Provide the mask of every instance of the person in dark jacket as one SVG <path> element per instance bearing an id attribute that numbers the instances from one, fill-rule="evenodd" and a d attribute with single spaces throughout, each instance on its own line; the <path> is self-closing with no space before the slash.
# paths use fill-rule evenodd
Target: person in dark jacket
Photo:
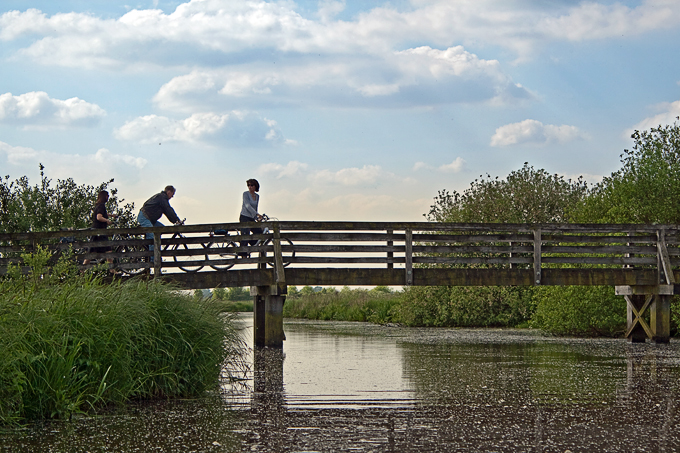
<path id="1" fill-rule="evenodd" d="M 109 193 L 103 189 L 98 194 L 92 216 L 92 228 L 98 230 L 105 229 L 113 222 L 109 219 L 116 217 L 116 214 L 109 214 L 106 208 L 106 204 L 109 198 Z M 105 247 L 95 247 L 91 248 L 91 251 L 97 253 L 111 253 L 111 247 L 107 246 Z M 97 235 L 92 237 L 92 242 L 107 241 L 110 239 L 105 235 Z M 91 260 L 86 258 L 82 264 L 86 265 L 90 264 Z M 107 262 L 112 265 L 113 263 L 113 259 L 108 257 Z M 115 269 L 111 268 L 110 273 L 118 273 Z"/>
<path id="2" fill-rule="evenodd" d="M 170 206 L 169 201 L 174 195 L 176 191 L 172 185 L 167 185 L 164 190 L 148 199 L 143 205 L 138 215 L 137 220 L 140 226 L 145 227 L 163 227 L 164 225 L 159 220 L 164 214 L 168 220 L 174 224 L 180 224 L 181 222 L 174 209 Z M 153 239 L 153 233 L 146 233 L 146 239 Z M 153 251 L 153 246 L 149 249 Z"/>

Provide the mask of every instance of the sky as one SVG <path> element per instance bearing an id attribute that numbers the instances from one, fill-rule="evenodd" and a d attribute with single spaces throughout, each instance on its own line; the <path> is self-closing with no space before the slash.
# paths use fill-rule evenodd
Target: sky
<path id="1" fill-rule="evenodd" d="M 282 1 L 238 0 L 1 0 L 0 5 L 0 176 L 27 177 L 33 185 L 39 182 L 39 163 L 53 181 L 71 177 L 79 184 L 98 184 L 112 178 L 121 197 L 137 206 L 170 183 L 178 190 L 170 204 L 190 224 L 238 221 L 245 181 L 252 177 L 260 181 L 260 211 L 281 220 L 422 221 L 439 190 L 462 191 L 481 175 L 504 178 L 527 162 L 535 168 L 593 184 L 620 168 L 620 154 L 632 145 L 631 132 L 673 123 L 680 110 L 680 0 L 609 1 L 513 0 L 286 0 Z"/>

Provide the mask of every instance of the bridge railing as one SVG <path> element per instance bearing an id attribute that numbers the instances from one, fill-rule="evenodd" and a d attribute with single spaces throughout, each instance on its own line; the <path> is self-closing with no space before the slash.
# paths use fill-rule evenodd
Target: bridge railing
<path id="1" fill-rule="evenodd" d="M 287 268 L 380 268 L 403 272 L 405 285 L 413 284 L 414 269 L 429 268 L 472 269 L 488 268 L 532 272 L 533 284 L 540 284 L 547 269 L 644 269 L 657 272 L 660 282 L 674 282 L 672 268 L 680 266 L 680 242 L 678 225 L 560 224 L 525 225 L 521 224 L 462 224 L 419 222 L 298 222 L 282 221 L 262 223 L 225 223 L 156 228 L 107 229 L 108 241 L 90 242 L 89 238 L 104 231 L 89 230 L 0 234 L 0 274 L 5 273 L 9 264 L 23 265 L 21 254 L 34 251 L 40 246 L 48 249 L 57 257 L 68 249 L 76 251 L 76 260 L 114 258 L 117 267 L 125 271 L 152 269 L 157 273 L 198 272 L 272 268 L 283 279 Z M 246 227 L 268 228 L 264 234 L 242 236 L 240 230 Z M 93 247 L 112 247 L 112 253 L 97 253 Z M 147 233 L 154 233 L 154 239 L 146 238 Z"/>

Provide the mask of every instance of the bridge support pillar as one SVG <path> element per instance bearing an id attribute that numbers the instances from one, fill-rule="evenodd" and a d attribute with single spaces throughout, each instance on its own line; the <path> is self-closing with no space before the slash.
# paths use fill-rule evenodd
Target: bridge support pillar
<path id="1" fill-rule="evenodd" d="M 630 342 L 644 342 L 648 338 L 657 343 L 668 343 L 670 339 L 670 302 L 675 289 L 673 285 L 641 286 L 616 286 L 616 294 L 625 297 L 627 304 L 627 329 L 626 336 Z M 649 318 L 645 315 L 649 309 Z"/>
<path id="2" fill-rule="evenodd" d="M 253 296 L 254 308 L 254 343 L 255 347 L 259 347 L 282 348 L 285 337 L 283 329 L 283 307 L 287 291 L 286 285 L 273 285 L 271 286 L 255 286 L 251 287 L 251 296 Z"/>

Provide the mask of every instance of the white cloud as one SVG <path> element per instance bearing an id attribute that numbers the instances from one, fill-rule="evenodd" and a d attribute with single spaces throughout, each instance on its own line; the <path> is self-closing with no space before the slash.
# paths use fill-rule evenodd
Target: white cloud
<path id="1" fill-rule="evenodd" d="M 521 122 L 505 125 L 496 129 L 495 134 L 492 136 L 490 145 L 498 147 L 508 146 L 522 144 L 527 144 L 544 145 L 550 143 L 564 143 L 586 137 L 577 127 L 566 125 L 557 126 L 553 125 L 546 125 L 536 120 L 528 119 Z"/>
<path id="2" fill-rule="evenodd" d="M 678 26 L 680 22 L 680 3 L 674 0 L 648 0 L 633 9 L 618 2 L 608 5 L 591 1 L 582 3 L 570 9 L 567 14 L 555 17 L 545 17 L 538 25 L 537 30 L 546 37 L 561 40 L 579 41 L 636 35 L 659 29 L 670 29 Z"/>
<path id="3" fill-rule="evenodd" d="M 352 168 L 345 168 L 334 172 L 329 170 L 322 170 L 310 176 L 311 180 L 317 183 L 330 184 L 339 184 L 349 186 L 375 183 L 381 179 L 394 176 L 393 174 L 386 172 L 379 166 L 373 165 L 365 165 L 361 168 L 354 167 Z"/>
<path id="4" fill-rule="evenodd" d="M 115 163 L 121 163 L 127 166 L 141 169 L 145 167 L 148 161 L 144 158 L 131 156 L 132 155 L 124 155 L 114 154 L 105 148 L 101 148 L 93 156 L 94 161 L 100 164 Z"/>
<path id="5" fill-rule="evenodd" d="M 249 107 L 264 105 L 334 105 L 360 107 L 397 107 L 426 106 L 464 102 L 469 103 L 491 102 L 498 103 L 510 103 L 533 97 L 527 90 L 512 81 L 502 70 L 498 61 L 481 59 L 459 46 L 441 50 L 424 46 L 368 58 L 360 55 L 351 58 L 341 58 L 335 61 L 303 61 L 294 65 L 283 65 L 277 70 L 263 69 L 261 64 L 248 64 L 239 66 L 238 70 L 224 68 L 199 70 L 174 78 L 162 86 L 153 99 L 159 108 L 187 112 L 199 109 L 219 109 L 229 105 L 243 105 Z"/>
<path id="6" fill-rule="evenodd" d="M 290 177 L 295 176 L 306 170 L 308 168 L 308 164 L 296 161 L 292 161 L 285 165 L 274 163 L 263 164 L 258 168 L 258 172 L 263 174 L 272 173 L 276 174 L 276 178 L 279 179 L 285 177 Z"/>
<path id="7" fill-rule="evenodd" d="M 162 116 L 152 115 L 143 116 L 127 122 L 113 133 L 119 140 L 135 141 L 146 144 L 168 142 L 212 142 L 255 145 L 271 144 L 284 142 L 282 135 L 275 122 L 251 112 L 233 111 L 225 114 L 209 113 L 196 113 L 183 120 L 177 120 Z"/>
<path id="8" fill-rule="evenodd" d="M 124 154 L 114 153 L 107 149 L 102 148 L 91 154 L 62 154 L 44 150 L 37 150 L 28 147 L 14 146 L 4 142 L 0 142 L 0 166 L 3 170 L 3 175 L 8 174 L 17 176 L 32 174 L 42 162 L 47 169 L 48 173 L 51 177 L 65 178 L 72 177 L 79 183 L 97 184 L 111 177 L 121 178 L 130 177 L 136 177 L 138 171 L 143 169 L 147 164 L 147 159 Z"/>
<path id="9" fill-rule="evenodd" d="M 413 167 L 413 171 L 417 171 L 422 169 L 429 170 L 436 170 L 440 172 L 447 173 L 456 173 L 462 170 L 465 163 L 465 159 L 458 157 L 449 164 L 444 164 L 437 167 L 434 166 L 421 161 L 415 163 Z"/>
<path id="10" fill-rule="evenodd" d="M 277 212 L 286 212 L 288 219 L 342 221 L 352 220 L 403 221 L 423 221 L 422 214 L 431 203 L 430 199 L 417 197 L 413 198 L 394 195 L 366 193 L 366 192 L 328 195 L 324 193 L 319 194 L 319 188 L 315 187 L 296 191 L 286 189 L 267 193 L 267 199 L 260 201 L 267 204 L 266 210 L 270 207 L 276 207 Z"/>
<path id="11" fill-rule="evenodd" d="M 548 40 L 579 40 L 616 38 L 677 27 L 680 23 L 680 2 L 673 0 L 646 0 L 633 9 L 618 2 L 500 2 L 496 0 L 459 1 L 435 0 L 412 2 L 403 9 L 387 5 L 360 14 L 351 20 L 339 20 L 334 16 L 345 8 L 344 2 L 321 1 L 316 20 L 303 17 L 296 11 L 297 5 L 291 2 L 212 0 L 192 0 L 179 5 L 174 12 L 167 14 L 158 9 L 132 10 L 117 19 L 101 19 L 85 13 L 65 13 L 49 16 L 36 9 L 6 12 L 0 16 L 0 40 L 9 41 L 30 38 L 32 43 L 20 54 L 48 64 L 81 67 L 110 67 L 147 64 L 174 65 L 178 58 L 207 66 L 214 65 L 215 55 L 230 55 L 237 62 L 265 59 L 270 62 L 272 53 L 323 55 L 382 55 L 405 48 L 404 43 L 418 42 L 444 48 L 466 42 L 510 48 L 521 58 L 531 57 L 536 47 Z"/>
<path id="12" fill-rule="evenodd" d="M 0 123 L 12 124 L 34 129 L 38 128 L 71 127 L 89 127 L 97 125 L 106 114 L 104 110 L 95 104 L 91 104 L 76 97 L 65 100 L 51 99 L 46 92 L 30 92 L 17 96 L 8 93 L 0 94 Z"/>
<path id="13" fill-rule="evenodd" d="M 634 130 L 642 131 L 661 126 L 670 125 L 674 124 L 677 120 L 677 117 L 680 116 L 680 100 L 674 102 L 662 104 L 658 107 L 661 112 L 653 116 L 644 119 L 625 132 L 626 137 L 630 137 Z"/>

